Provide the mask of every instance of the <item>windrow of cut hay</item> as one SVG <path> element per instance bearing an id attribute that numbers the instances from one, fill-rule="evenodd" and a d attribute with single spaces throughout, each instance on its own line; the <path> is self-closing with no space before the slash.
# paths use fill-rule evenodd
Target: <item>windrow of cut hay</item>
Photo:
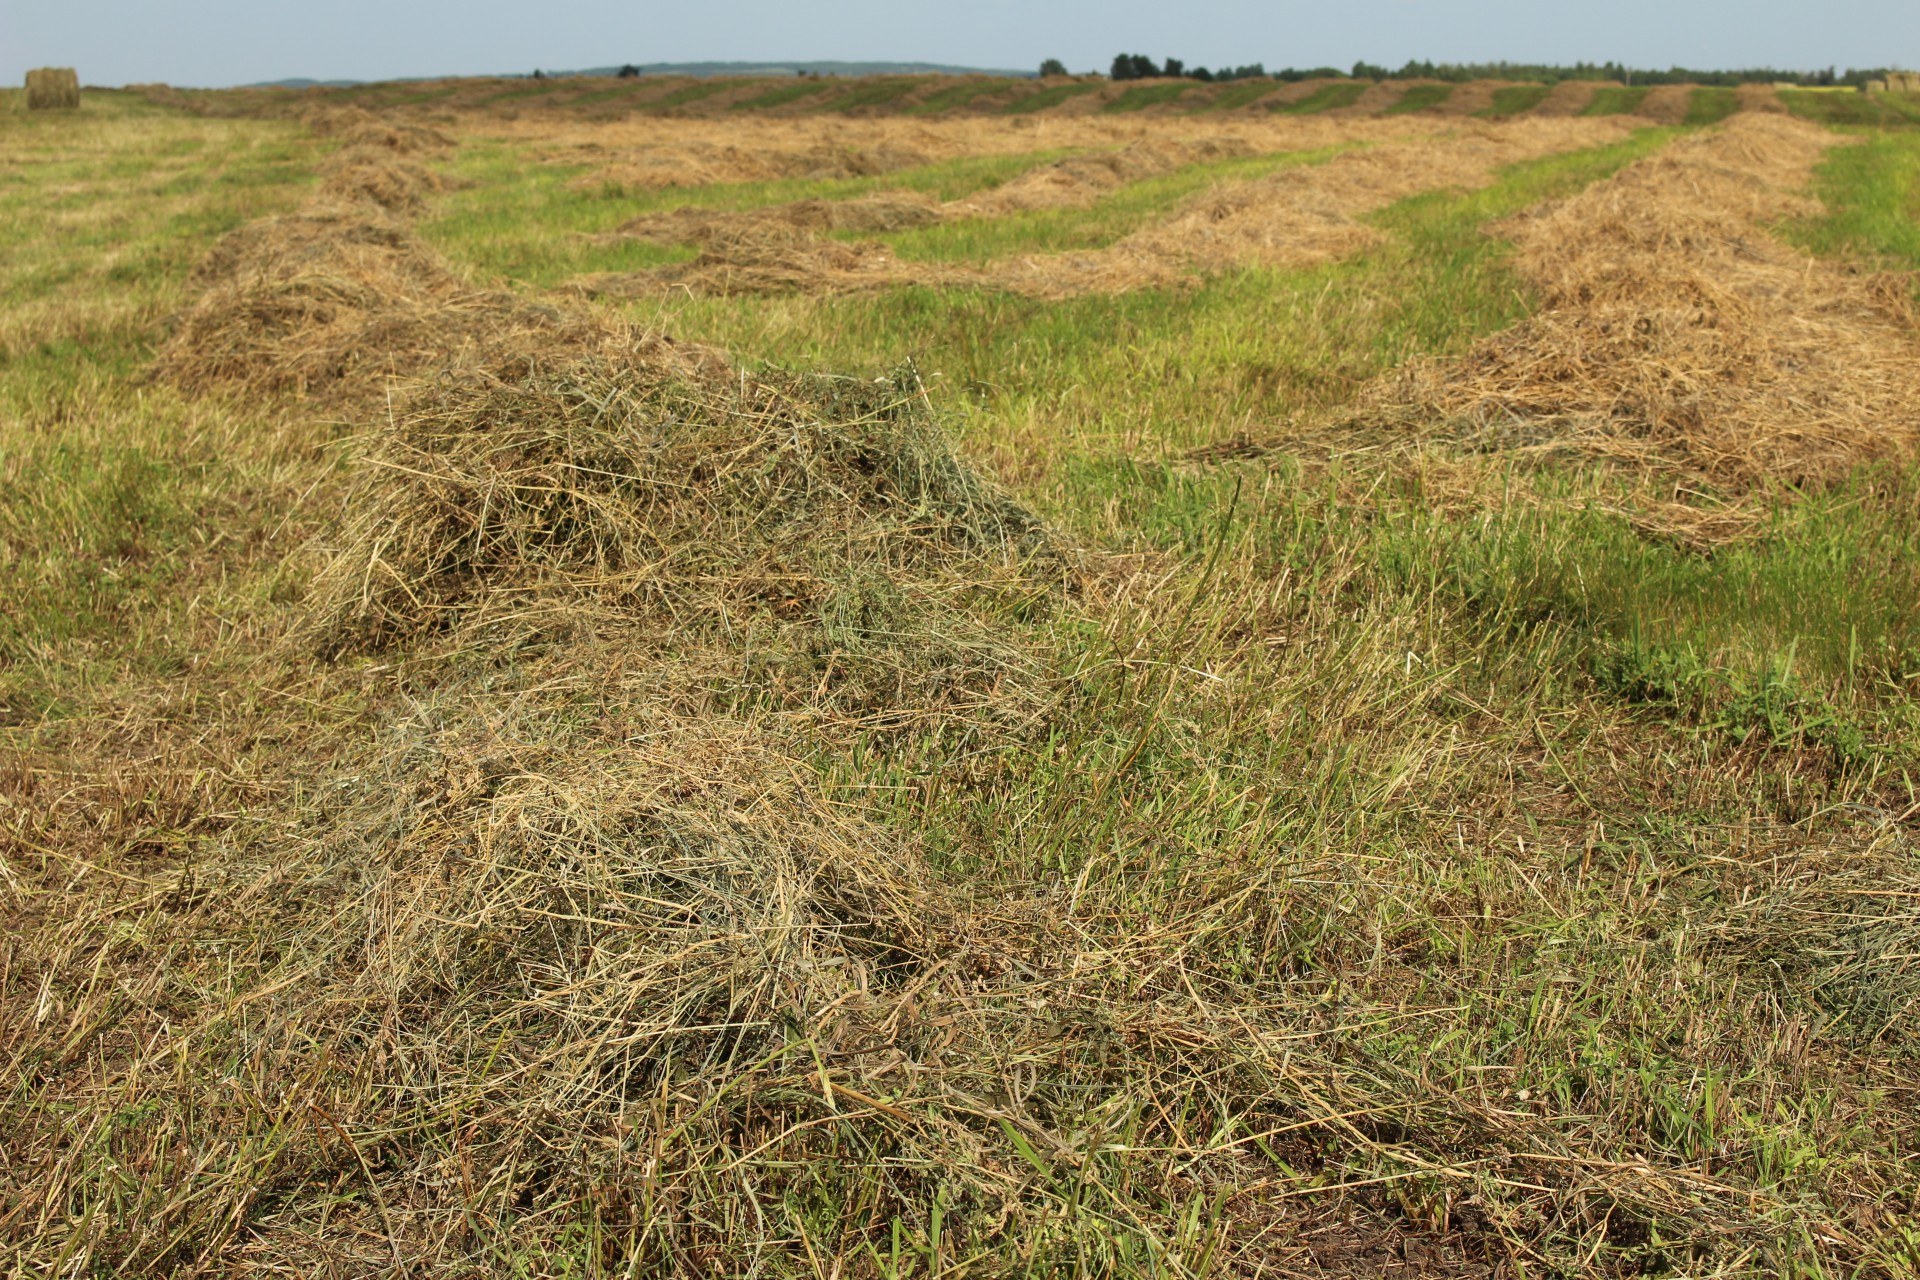
<path id="1" fill-rule="evenodd" d="M 1912 311 L 1912 280 L 1807 257 L 1772 233 L 1778 223 L 1819 209 L 1803 192 L 1836 135 L 1784 117 L 1749 113 L 1706 135 L 1687 139 L 1564 201 L 1533 211 L 1501 228 L 1517 243 L 1517 266 L 1540 299 L 1540 313 L 1456 359 L 1419 361 L 1397 372 L 1363 398 L 1358 420 L 1393 423 L 1425 433 L 1444 431 L 1471 445 L 1538 456 L 1575 455 L 1669 470 L 1733 490 L 1833 480 L 1865 460 L 1910 457 L 1920 440 L 1920 348 Z"/>
<path id="2" fill-rule="evenodd" d="M 713 363 L 714 357 L 649 333 L 467 284 L 415 238 L 404 217 L 444 183 L 428 169 L 386 158 L 439 145 L 383 126 L 356 130 L 362 140 L 323 162 L 326 178 L 310 203 L 298 212 L 246 225 L 221 240 L 195 273 L 205 291 L 172 325 L 154 364 L 152 374 L 193 393 L 214 389 L 312 397 L 351 404 L 381 399 L 390 381 L 463 360 L 510 359 L 523 352 L 615 353 L 688 372 Z"/>
<path id="3" fill-rule="evenodd" d="M 599 193 L 777 180 L 870 177 L 962 158 L 1031 157 L 1033 171 L 1081 152 L 1091 156 L 1136 148 L 1135 161 L 1151 164 L 1148 152 L 1157 147 L 1215 149 L 1221 154 L 1267 154 L 1357 141 L 1419 136 L 1440 124 L 1407 119 L 1365 120 L 1235 114 L 1153 118 L 1097 115 L 1023 116 L 1012 119 L 887 117 L 851 118 L 828 117 L 634 120 L 548 125 L 488 122 L 487 134 L 523 143 L 541 160 L 589 170 L 570 180 L 575 188 Z M 1046 202 L 1048 186 L 1065 189 L 1070 201 L 1086 199 L 1086 191 L 1070 175 L 1032 182 L 1028 197 Z M 1100 173 L 1090 168 L 1078 176 L 1103 191 Z"/>
<path id="4" fill-rule="evenodd" d="M 999 289 L 1047 299 L 1191 285 L 1207 274 L 1254 266 L 1299 267 L 1349 256 L 1378 242 L 1384 235 L 1364 217 L 1413 194 L 1485 186 L 1508 164 L 1617 141 L 1631 130 L 1618 120 L 1524 120 L 1456 127 L 1427 141 L 1386 143 L 1343 153 L 1324 163 L 1292 167 L 1267 178 L 1221 184 L 1160 222 L 1128 235 L 1107 249 L 1019 256 L 979 265 L 900 261 L 884 243 L 829 240 L 813 226 L 740 214 L 718 223 L 693 262 L 643 273 L 592 276 L 575 283 L 590 294 L 647 296 L 673 286 L 713 294 L 800 292 L 843 293 L 916 284 Z M 952 217 L 1089 203 L 1104 192 L 1215 154 L 1165 144 L 1061 162 L 949 208 Z M 665 219 L 643 227 L 669 227 Z"/>

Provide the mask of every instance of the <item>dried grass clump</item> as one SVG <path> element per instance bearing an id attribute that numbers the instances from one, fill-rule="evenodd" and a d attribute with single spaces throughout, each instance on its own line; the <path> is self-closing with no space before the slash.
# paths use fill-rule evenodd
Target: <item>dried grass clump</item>
<path id="1" fill-rule="evenodd" d="M 312 587 L 303 639 L 327 653 L 385 645 L 452 629 L 464 644 L 476 636 L 595 634 L 679 671 L 683 685 L 739 684 L 743 670 L 779 704 L 792 702 L 908 718 L 968 705 L 986 720 L 1025 713 L 1030 661 L 1006 641 L 992 617 L 1018 605 L 1027 612 L 1057 588 L 1061 567 L 1034 518 L 972 472 L 948 447 L 909 368 L 884 384 L 817 378 L 691 382 L 620 361 L 587 361 L 513 375 L 471 374 L 422 390 L 375 440 Z"/>
<path id="2" fill-rule="evenodd" d="M 850 243 L 826 238 L 809 229 L 778 221 L 746 219 L 713 225 L 697 256 L 688 262 L 641 272 L 596 274 L 575 280 L 572 287 L 589 296 L 628 297 L 655 296 L 667 289 L 683 289 L 715 297 L 790 293 L 841 294 L 944 280 L 958 274 L 938 265 L 902 264 L 887 245 L 873 242 Z"/>
<path id="3" fill-rule="evenodd" d="M 391 213 L 413 215 L 423 210 L 429 196 L 454 188 L 454 181 L 429 168 L 402 158 L 386 148 L 357 145 L 346 148 L 325 160 L 320 167 L 322 198 L 344 203 L 366 202 Z"/>
<path id="4" fill-rule="evenodd" d="M 722 366 L 716 355 L 595 316 L 468 286 L 414 238 L 406 226 L 375 207 L 322 207 L 250 224 L 219 241 L 197 274 L 208 290 L 180 317 L 158 354 L 153 374 L 185 389 L 319 396 L 346 404 L 382 397 L 390 381 L 465 361 L 483 362 L 518 352 L 606 352 L 694 377 Z"/>
<path id="5" fill-rule="evenodd" d="M 938 158 L 937 154 L 913 144 L 910 139 L 890 139 L 883 134 L 871 140 L 850 141 L 835 137 L 815 140 L 808 131 L 795 140 L 784 137 L 772 145 L 742 145 L 743 141 L 711 141 L 700 137 L 679 145 L 644 147 L 571 183 L 576 189 L 601 190 L 609 187 L 641 190 L 734 183 L 788 180 L 833 180 L 870 177 L 924 165 Z"/>
<path id="6" fill-rule="evenodd" d="M 1209 138 L 1191 142 L 1147 137 L 1114 151 L 1072 157 L 1027 172 L 976 195 L 953 203 L 953 216 L 994 217 L 1027 211 L 1087 206 L 1107 192 L 1193 164 L 1250 154 L 1250 148 L 1234 138 Z"/>
<path id="7" fill-rule="evenodd" d="M 292 1025 L 327 1025 L 335 1057 L 374 1069 L 384 1102 L 398 1113 L 447 1118 L 485 1098 L 487 1166 L 552 1160 L 539 1146 L 583 1135 L 615 1149 L 620 1120 L 662 1090 L 744 1074 L 794 1027 L 823 1038 L 937 960 L 936 937 L 953 915 L 921 863 L 894 838 L 839 811 L 758 733 L 714 717 L 695 723 L 656 719 L 621 742 L 580 738 L 537 720 L 479 736 L 470 710 L 430 708 L 400 728 L 347 794 L 305 817 L 325 833 L 323 865 L 300 868 L 309 883 L 337 888 L 300 915 L 298 935 L 309 980 L 283 1004 Z"/>
<path id="8" fill-rule="evenodd" d="M 76 71 L 71 68 L 41 68 L 29 70 L 25 78 L 25 102 L 27 110 L 74 110 L 80 107 L 80 87 Z"/>
<path id="9" fill-rule="evenodd" d="M 1865 460 L 1911 456 L 1920 439 L 1920 352 L 1911 311 L 1911 282 L 1806 257 L 1768 233 L 1774 222 L 1818 210 L 1800 191 L 1836 135 L 1784 117 L 1747 113 L 1712 134 L 1686 140 L 1573 197 L 1507 224 L 1518 245 L 1517 265 L 1540 296 L 1543 310 L 1531 320 L 1483 342 L 1461 359 L 1412 363 L 1363 397 L 1358 417 L 1431 431 L 1437 424 L 1478 446 L 1548 455 L 1565 453 L 1670 469 L 1735 490 L 1835 479 Z"/>
<path id="10" fill-rule="evenodd" d="M 451 149 L 455 144 L 453 139 L 441 131 L 416 123 L 385 119 L 357 106 L 350 105 L 341 107 L 321 107 L 307 112 L 303 118 L 309 129 L 320 136 L 338 138 L 346 147 L 362 147 L 403 155 L 423 154 Z"/>
<path id="11" fill-rule="evenodd" d="M 916 192 L 882 192 L 850 200 L 811 199 L 762 208 L 736 211 L 681 208 L 641 216 L 621 225 L 611 238 L 629 238 L 664 244 L 710 244 L 748 236 L 769 228 L 791 228 L 809 231 L 885 232 L 930 225 L 946 216 L 941 203 L 931 197 Z"/>

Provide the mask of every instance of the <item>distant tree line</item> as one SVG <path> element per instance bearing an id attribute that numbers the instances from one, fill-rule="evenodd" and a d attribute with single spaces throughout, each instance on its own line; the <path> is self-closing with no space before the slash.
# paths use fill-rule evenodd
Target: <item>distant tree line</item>
<path id="1" fill-rule="evenodd" d="M 1457 83 L 1475 80 L 1506 80 L 1549 83 L 1571 80 L 1618 81 L 1633 85 L 1693 84 L 1727 86 L 1749 83 L 1779 83 L 1810 87 L 1864 87 L 1867 81 L 1886 77 L 1886 68 L 1802 71 L 1763 68 L 1706 70 L 1672 67 L 1662 70 L 1634 68 L 1615 62 L 1562 65 L 1500 62 L 1465 64 L 1413 60 L 1396 69 L 1360 60 L 1349 71 L 1331 67 L 1287 68 L 1269 73 L 1261 63 L 1211 70 L 1204 66 L 1188 67 L 1181 59 L 1170 57 L 1160 64 L 1141 54 L 1116 54 L 1108 74 L 1115 82 L 1159 78 L 1184 78 L 1202 81 L 1227 81 L 1265 76 L 1287 82 L 1325 78 L 1368 80 L 1420 79 Z M 1040 76 L 1067 75 L 1063 62 L 1050 58 L 1041 63 Z"/>
<path id="2" fill-rule="evenodd" d="M 1226 81 L 1263 76 L 1267 74 L 1263 65 L 1258 63 L 1236 68 L 1223 68 L 1218 71 L 1211 71 L 1204 66 L 1187 68 L 1181 59 L 1170 57 L 1162 64 L 1156 64 L 1153 59 L 1144 55 L 1122 53 L 1114 58 L 1109 75 L 1114 81 L 1160 78 L 1187 78 L 1202 81 Z"/>

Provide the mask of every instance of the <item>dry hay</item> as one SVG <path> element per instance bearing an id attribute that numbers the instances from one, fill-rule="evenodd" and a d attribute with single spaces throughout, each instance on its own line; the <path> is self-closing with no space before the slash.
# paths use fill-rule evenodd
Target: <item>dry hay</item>
<path id="1" fill-rule="evenodd" d="M 1379 239 L 1381 234 L 1359 218 L 1414 195 L 1440 190 L 1481 188 L 1494 180 L 1502 166 L 1602 144 L 1624 136 L 1626 129 L 1604 121 L 1516 121 L 1464 127 L 1442 141 L 1386 145 L 1341 154 L 1321 165 L 1289 169 L 1266 179 L 1218 187 L 1165 223 L 1128 236 L 1116 247 L 1119 252 L 1217 269 L 1251 264 L 1297 266 L 1350 255 Z"/>
<path id="2" fill-rule="evenodd" d="M 884 244 L 833 241 L 816 232 L 820 213 L 788 218 L 780 209 L 716 219 L 697 211 L 683 211 L 642 222 L 654 235 L 698 234 L 702 252 L 689 263 L 644 272 L 600 274 L 576 280 L 573 287 L 597 296 L 646 297 L 674 287 L 707 294 L 846 293 L 913 285 L 981 287 L 1051 299 L 1192 284 L 1200 273 L 1254 265 L 1300 266 L 1347 256 L 1377 242 L 1381 235 L 1361 217 L 1421 191 L 1484 186 L 1503 165 L 1615 140 L 1629 130 L 1617 120 L 1581 120 L 1456 124 L 1434 142 L 1392 143 L 1340 155 L 1323 164 L 1292 168 L 1266 179 L 1226 184 L 1189 203 L 1167 220 L 1133 233 L 1107 249 L 1018 256 L 978 266 L 898 260 Z M 979 196 L 945 205 L 941 217 L 962 217 L 1092 203 L 1103 191 L 1212 156 L 1239 154 L 1231 143 L 1185 146 L 1168 142 L 1072 159 L 1046 166 Z"/>
<path id="3" fill-rule="evenodd" d="M 919 192 L 885 192 L 843 201 L 812 199 L 748 210 L 716 210 L 688 207 L 644 215 L 621 225 L 609 239 L 628 238 L 663 244 L 710 244 L 770 227 L 825 232 L 887 232 L 929 225 L 946 216 L 940 202 Z"/>
<path id="4" fill-rule="evenodd" d="M 320 396 L 344 402 L 379 398 L 390 380 L 494 349 L 524 348 L 589 350 L 640 343 L 665 359 L 662 340 L 621 333 L 604 322 L 465 285 L 396 221 L 374 209 L 322 207 L 249 225 L 223 239 L 200 271 L 208 290 L 177 319 L 154 364 L 154 375 L 192 392 L 221 388 L 257 393 Z"/>
<path id="5" fill-rule="evenodd" d="M 1681 142 L 1574 196 L 1510 223 L 1519 267 L 1540 298 L 1540 313 L 1456 359 L 1419 361 L 1392 375 L 1364 398 L 1357 419 L 1448 431 L 1475 445 L 1536 455 L 1574 454 L 1669 469 L 1735 490 L 1833 480 L 1863 460 L 1909 456 L 1920 439 L 1920 345 L 1915 341 L 1910 278 L 1880 276 L 1804 256 L 1768 233 L 1777 221 L 1819 209 L 1801 191 L 1836 135 L 1785 117 L 1757 114 L 1738 115 L 1719 131 Z"/>
<path id="6" fill-rule="evenodd" d="M 1511 82 L 1501 81 L 1470 81 L 1458 85 L 1453 92 L 1433 109 L 1437 113 L 1450 116 L 1475 116 L 1493 109 L 1496 91 L 1510 86 Z"/>
<path id="7" fill-rule="evenodd" d="M 321 181 L 320 192 L 324 198 L 344 204 L 366 202 L 391 213 L 413 214 L 423 210 L 428 196 L 452 189 L 457 183 L 434 170 L 396 155 L 391 149 L 355 144 L 329 157 L 320 166 Z"/>
<path id="8" fill-rule="evenodd" d="M 1187 143 L 1176 140 L 1143 139 L 1115 151 L 1071 157 L 1030 171 L 955 204 L 953 211 L 956 216 L 994 217 L 1035 210 L 1091 206 L 1102 194 L 1194 164 L 1232 158 L 1250 153 L 1246 145 L 1232 138 Z"/>
<path id="9" fill-rule="evenodd" d="M 1636 108 L 1633 114 L 1661 125 L 1679 125 L 1686 122 L 1695 86 L 1683 84 L 1653 86 Z"/>
<path id="10" fill-rule="evenodd" d="M 830 180 L 876 176 L 922 165 L 936 158 L 935 154 L 906 144 L 887 142 L 869 145 L 833 140 L 812 142 L 796 148 L 750 147 L 697 140 L 679 146 L 636 149 L 631 155 L 573 181 L 575 189 L 600 190 L 610 188 L 642 190 L 784 180 Z"/>
<path id="11" fill-rule="evenodd" d="M 27 71 L 25 79 L 25 104 L 28 111 L 78 109 L 80 105 L 80 87 L 76 71 L 71 68 L 40 68 Z"/>
<path id="12" fill-rule="evenodd" d="M 984 274 L 997 286 L 1048 298 L 1174 285 L 1195 275 L 1250 266 L 1300 267 L 1349 256 L 1377 242 L 1383 234 L 1360 219 L 1411 195 L 1450 188 L 1469 189 L 1491 183 L 1502 165 L 1604 143 L 1624 135 L 1625 127 L 1608 121 L 1523 121 L 1467 126 L 1431 142 L 1388 144 L 1342 154 L 1323 164 L 1291 168 L 1267 178 L 1224 185 L 1191 202 L 1166 221 L 1130 234 L 1108 250 L 1035 256 L 990 266 Z"/>
<path id="13" fill-rule="evenodd" d="M 301 212 L 251 223 L 221 239 L 195 273 L 205 292 L 174 320 L 151 373 L 190 392 L 227 391 L 323 398 L 346 405 L 382 398 L 390 381 L 466 361 L 483 362 L 521 351 L 613 353 L 692 374 L 720 367 L 718 356 L 607 320 L 470 286 L 420 243 L 400 217 L 442 182 L 428 171 L 355 146 L 332 163 L 317 199 Z"/>
<path id="14" fill-rule="evenodd" d="M 1770 84 L 1746 83 L 1735 87 L 1737 110 L 1743 112 L 1786 114 L 1787 109 L 1776 88 Z"/>
<path id="15" fill-rule="evenodd" d="M 382 117 L 357 106 L 350 105 L 341 107 L 320 107 L 306 112 L 302 117 L 309 129 L 320 136 L 339 139 L 345 146 L 374 148 L 401 154 L 419 154 L 447 150 L 455 145 L 453 139 L 443 132 L 421 124 Z"/>
<path id="16" fill-rule="evenodd" d="M 589 168 L 571 184 L 585 191 L 641 190 L 809 177 L 868 177 L 960 157 L 1033 155 L 1066 151 L 1109 152 L 1166 145 L 1203 149 L 1216 146 L 1242 154 L 1281 152 L 1372 138 L 1419 136 L 1428 125 L 1402 118 L 1386 121 L 1267 115 L 1264 111 L 1251 114 L 1105 115 L 925 118 L 915 117 L 760 117 L 712 119 L 629 119 L 601 122 L 549 122 L 537 127 L 489 119 L 483 128 L 487 136 L 523 143 L 542 161 Z"/>
<path id="17" fill-rule="evenodd" d="M 1372 83 L 1351 103 L 1346 106 L 1334 109 L 1330 114 L 1338 116 L 1373 116 L 1386 110 L 1399 102 L 1414 82 L 1401 80 L 1384 80 Z"/>
<path id="18" fill-rule="evenodd" d="M 759 672 L 784 671 L 778 682 L 868 713 L 905 705 L 927 714 L 956 700 L 981 703 L 990 685 L 1012 700 L 1013 668 L 933 584 L 961 570 L 975 598 L 1003 579 L 1031 593 L 1030 570 L 1054 560 L 1034 519 L 968 469 L 945 444 L 910 368 L 880 382 L 794 377 L 689 378 L 682 370 L 648 359 L 578 359 L 542 351 L 525 367 L 470 372 L 418 387 L 367 445 L 358 485 L 342 499 L 343 526 L 329 540 L 301 634 L 326 653 L 383 646 L 457 628 L 463 635 L 533 626 L 540 598 L 566 601 L 565 628 L 613 619 L 622 651 L 644 651 L 647 637 L 668 637 L 676 662 L 697 664 L 703 646 L 753 651 Z"/>
<path id="19" fill-rule="evenodd" d="M 1581 115 L 1592 102 L 1601 88 L 1620 87 L 1617 82 L 1578 80 L 1563 80 L 1556 84 L 1530 114 L 1543 117 L 1571 117 Z"/>
<path id="20" fill-rule="evenodd" d="M 900 263 L 886 245 L 872 242 L 851 243 L 827 239 L 808 228 L 778 221 L 745 219 L 712 227 L 698 255 L 689 262 L 640 272 L 602 273 L 576 278 L 569 287 L 587 296 L 641 298 L 676 289 L 712 296 L 739 296 L 795 293 L 846 294 L 941 280 L 953 275 L 942 268 Z"/>

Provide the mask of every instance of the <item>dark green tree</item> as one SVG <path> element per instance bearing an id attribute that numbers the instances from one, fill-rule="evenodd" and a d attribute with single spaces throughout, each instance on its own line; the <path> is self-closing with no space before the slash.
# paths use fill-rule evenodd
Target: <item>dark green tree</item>
<path id="1" fill-rule="evenodd" d="M 1066 67 L 1061 60 L 1054 58 L 1047 58 L 1040 64 L 1039 73 L 1040 78 L 1068 75 Z"/>

